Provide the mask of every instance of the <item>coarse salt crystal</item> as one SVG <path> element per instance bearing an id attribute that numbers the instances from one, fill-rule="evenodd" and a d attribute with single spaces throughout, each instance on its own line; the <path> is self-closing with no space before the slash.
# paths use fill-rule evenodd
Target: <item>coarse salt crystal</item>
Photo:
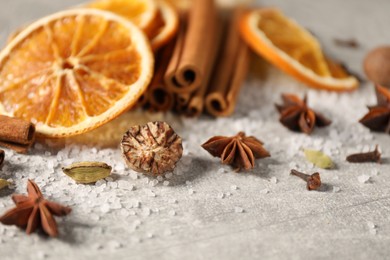
<path id="1" fill-rule="evenodd" d="M 333 193 L 337 193 L 340 192 L 341 188 L 336 186 L 333 186 L 333 190 L 332 191 Z"/>
<path id="2" fill-rule="evenodd" d="M 171 210 L 167 213 L 171 216 L 175 216 L 176 215 L 176 211 L 175 210 Z"/>
<path id="3" fill-rule="evenodd" d="M 100 208 L 101 212 L 104 213 L 108 213 L 110 210 L 110 205 L 108 204 L 103 204 Z"/>
<path id="4" fill-rule="evenodd" d="M 168 181 L 164 181 L 163 184 L 165 186 L 169 186 L 170 182 Z"/>
<path id="5" fill-rule="evenodd" d="M 192 195 L 196 192 L 192 189 L 189 189 L 188 192 L 191 196 Z"/>
<path id="6" fill-rule="evenodd" d="M 231 190 L 237 190 L 239 188 L 235 185 L 233 185 L 229 188 L 231 188 Z"/>
<path id="7" fill-rule="evenodd" d="M 130 174 L 130 178 L 134 180 L 138 179 L 138 174 L 135 172 L 131 172 Z"/>
<path id="8" fill-rule="evenodd" d="M 358 181 L 363 184 L 368 183 L 370 180 L 370 176 L 369 176 L 365 174 L 362 175 L 361 174 L 358 178 Z"/>
<path id="9" fill-rule="evenodd" d="M 169 172 L 170 173 L 165 174 L 165 178 L 170 179 L 173 177 L 173 173 Z"/>
<path id="10" fill-rule="evenodd" d="M 268 194 L 269 192 L 269 190 L 267 189 L 264 189 L 260 190 L 260 193 L 263 194 Z"/>
<path id="11" fill-rule="evenodd" d="M 187 181 L 185 182 L 187 186 L 190 186 L 192 184 L 191 181 Z"/>
<path id="12" fill-rule="evenodd" d="M 225 194 L 223 193 L 218 193 L 217 197 L 221 199 L 223 199 L 225 196 Z"/>
<path id="13" fill-rule="evenodd" d="M 278 180 L 276 177 L 271 177 L 270 180 L 271 183 L 276 184 L 277 184 Z"/>
<path id="14" fill-rule="evenodd" d="M 234 210 L 235 213 L 244 213 L 244 209 L 240 207 L 235 207 Z"/>

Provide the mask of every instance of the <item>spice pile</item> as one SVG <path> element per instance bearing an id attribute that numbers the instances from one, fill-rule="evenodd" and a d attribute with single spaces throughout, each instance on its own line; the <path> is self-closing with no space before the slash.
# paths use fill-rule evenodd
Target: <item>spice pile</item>
<path id="1" fill-rule="evenodd" d="M 247 44 L 271 62 L 312 87 L 336 90 L 354 90 L 357 86 L 357 80 L 346 72 L 340 65 L 325 57 L 314 38 L 310 37 L 308 42 L 298 37 L 299 45 L 286 50 L 282 39 L 272 38 L 272 24 L 284 25 L 298 34 L 304 30 L 290 21 L 276 9 L 245 10 L 241 8 L 221 14 L 212 0 L 196 0 L 189 12 L 177 11 L 163 1 L 138 1 L 156 17 L 147 22 L 145 13 L 123 14 L 124 18 L 108 12 L 97 11 L 92 8 L 121 12 L 115 5 L 103 5 L 104 1 L 92 3 L 84 9 L 66 11 L 37 22 L 14 35 L 0 57 L 0 76 L 7 79 L 1 83 L 0 112 L 11 116 L 0 116 L 0 145 L 20 153 L 26 153 L 35 140 L 35 126 L 40 137 L 63 137 L 84 133 L 108 122 L 137 103 L 157 111 L 175 110 L 188 116 L 198 116 L 205 111 L 214 116 L 225 116 L 233 114 L 241 85 L 246 75 L 249 55 Z M 130 126 L 121 141 L 122 154 L 128 167 L 137 172 L 156 177 L 153 187 L 162 180 L 165 186 L 183 155 L 183 140 L 166 122 L 150 122 L 145 125 Z M 26 233 L 32 233 L 39 225 L 49 236 L 58 236 L 57 227 L 53 215 L 64 216 L 71 212 L 70 208 L 45 200 L 37 184 L 28 179 L 28 197 L 21 195 L 12 196 L 17 207 L 0 216 L 0 223 L 26 228 Z M 221 158 L 221 163 L 230 165 L 238 172 L 253 170 L 257 165 L 255 160 L 272 156 L 273 150 L 264 148 L 262 142 L 253 136 L 248 136 L 238 128 L 239 133 L 233 137 L 214 136 L 201 146 L 213 156 Z M 302 100 L 294 94 L 282 94 L 283 104 L 275 106 L 280 114 L 280 123 L 293 132 L 302 132 L 308 135 L 315 134 L 314 127 L 332 127 L 331 120 L 310 106 L 306 97 Z M 74 152 L 72 162 L 57 160 L 57 166 L 61 166 L 65 174 L 80 184 L 96 183 L 107 184 L 103 179 L 110 180 L 113 167 L 106 163 L 95 161 L 80 161 L 73 163 L 78 154 Z M 390 117 L 389 113 L 390 91 L 384 86 L 376 85 L 378 103 L 360 122 L 372 130 L 389 133 Z M 318 150 L 305 150 L 306 159 L 317 167 L 326 169 L 335 166 L 329 156 Z M 319 190 L 322 184 L 319 172 L 307 175 L 292 168 L 291 174 L 303 178 L 307 183 L 307 190 Z M 380 153 L 377 147 L 373 152 L 353 154 L 347 157 L 347 162 L 380 162 Z M 18 63 L 22 54 L 28 57 L 30 62 L 42 65 L 22 76 L 27 68 Z M 30 41 L 51 49 L 38 57 L 28 45 Z M 121 186 L 132 191 L 130 184 L 121 182 Z M 311 46 L 304 54 L 300 53 L 302 46 Z M 4 158 L 4 152 L 0 149 L 0 168 Z M 152 72 L 154 54 L 156 59 L 155 72 Z M 9 185 L 8 181 L 1 180 L 4 188 Z M 313 56 L 319 58 L 314 62 L 309 62 Z M 190 189 L 188 194 L 193 195 L 195 191 Z M 245 212 L 240 207 L 235 212 Z M 240 30 L 246 42 L 240 38 Z M 152 190 L 148 195 L 156 197 Z M 280 55 L 283 50 L 289 55 Z M 272 48 L 264 43 L 271 42 Z"/>

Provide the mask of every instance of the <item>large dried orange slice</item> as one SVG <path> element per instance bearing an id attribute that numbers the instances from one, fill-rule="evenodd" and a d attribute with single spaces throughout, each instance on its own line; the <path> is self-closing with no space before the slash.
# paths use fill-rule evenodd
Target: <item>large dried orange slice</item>
<path id="1" fill-rule="evenodd" d="M 240 29 L 243 37 L 253 50 L 265 58 L 279 68 L 302 82 L 314 88 L 324 89 L 338 91 L 344 91 L 353 90 L 358 87 L 358 80 L 354 77 L 348 74 L 341 66 L 337 66 L 323 55 L 319 42 L 307 31 L 294 21 L 284 16 L 278 9 L 270 8 L 266 8 L 251 11 L 242 18 Z"/>
<path id="2" fill-rule="evenodd" d="M 164 0 L 155 0 L 158 4 L 161 19 L 160 22 L 160 26 L 156 29 L 154 34 L 151 38 L 151 44 L 154 51 L 155 51 L 166 45 L 176 34 L 178 30 L 179 26 L 179 18 L 177 13 L 174 7 L 169 3 Z"/>
<path id="3" fill-rule="evenodd" d="M 156 18 L 158 14 L 158 6 L 154 0 L 97 0 L 87 4 L 86 7 L 99 9 L 112 12 L 122 16 L 130 20 L 147 33 L 152 30 Z"/>
<path id="4" fill-rule="evenodd" d="M 131 22 L 124 18 L 108 12 L 91 9 L 76 9 L 55 14 L 42 19 L 30 25 L 13 39 L 0 54 L 0 113 L 7 115 L 25 119 L 36 123 L 37 132 L 48 137 L 61 137 L 79 134 L 95 128 L 116 117 L 133 105 L 146 89 L 151 79 L 153 72 L 153 55 L 148 41 L 143 32 Z"/>

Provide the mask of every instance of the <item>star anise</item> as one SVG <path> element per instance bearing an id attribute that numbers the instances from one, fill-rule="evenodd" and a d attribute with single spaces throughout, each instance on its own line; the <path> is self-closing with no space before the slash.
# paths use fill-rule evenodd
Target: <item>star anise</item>
<path id="1" fill-rule="evenodd" d="M 65 216 L 71 212 L 71 208 L 49 201 L 43 198 L 43 196 L 37 184 L 31 180 L 29 180 L 27 186 L 28 196 L 16 194 L 11 197 L 16 205 L 16 207 L 10 210 L 0 217 L 0 222 L 6 225 L 14 225 L 26 229 L 26 233 L 30 234 L 35 231 L 39 224 L 45 233 L 52 237 L 56 237 L 58 233 L 57 225 L 53 216 L 53 215 L 60 216 Z"/>
<path id="2" fill-rule="evenodd" d="M 215 157 L 220 157 L 223 164 L 227 164 L 231 165 L 239 171 L 242 167 L 247 170 L 254 168 L 255 164 L 255 159 L 261 158 L 270 157 L 270 155 L 268 151 L 264 149 L 263 144 L 261 141 L 252 136 L 246 136 L 244 132 L 239 132 L 237 135 L 232 137 L 218 136 L 213 137 L 201 146 Z"/>
<path id="3" fill-rule="evenodd" d="M 311 134 L 315 126 L 322 127 L 330 125 L 331 121 L 323 115 L 313 110 L 307 106 L 307 96 L 305 96 L 303 100 L 297 96 L 293 94 L 282 94 L 283 105 L 276 104 L 276 108 L 277 108 L 280 114 L 280 121 L 284 126 L 293 131 L 299 131 L 303 132 L 307 134 Z"/>
<path id="4" fill-rule="evenodd" d="M 384 132 L 390 135 L 390 90 L 384 87 L 377 85 L 376 88 L 377 102 L 377 106 L 368 106 L 369 111 L 359 122 L 370 129 L 374 131 L 380 132 Z"/>

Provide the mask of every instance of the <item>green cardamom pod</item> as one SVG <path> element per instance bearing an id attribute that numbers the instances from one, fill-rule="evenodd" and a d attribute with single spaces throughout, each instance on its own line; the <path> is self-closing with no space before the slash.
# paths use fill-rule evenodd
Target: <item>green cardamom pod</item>
<path id="1" fill-rule="evenodd" d="M 6 180 L 2 179 L 0 179 L 0 190 L 6 187 L 8 187 L 10 183 Z"/>
<path id="2" fill-rule="evenodd" d="M 311 150 L 304 150 L 305 156 L 307 160 L 315 165 L 316 167 L 324 169 L 328 169 L 333 168 L 334 164 L 331 158 L 322 152 L 321 151 Z"/>
<path id="3" fill-rule="evenodd" d="M 97 162 L 79 162 L 62 168 L 63 172 L 77 182 L 86 184 L 90 183 L 94 183 L 109 176 L 113 168 L 105 163 Z"/>

